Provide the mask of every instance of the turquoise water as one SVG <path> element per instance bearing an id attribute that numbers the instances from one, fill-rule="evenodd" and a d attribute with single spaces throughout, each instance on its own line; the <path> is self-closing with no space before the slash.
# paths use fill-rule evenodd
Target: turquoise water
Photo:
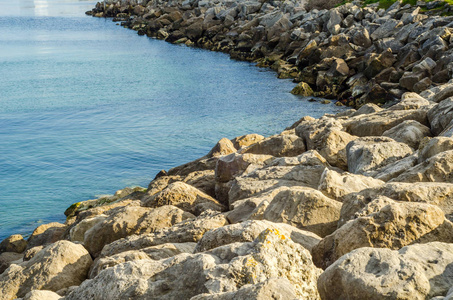
<path id="1" fill-rule="evenodd" d="M 12 1 L 0 0 L 0 172 L 0 240 L 13 233 L 29 234 L 38 224 L 64 220 L 63 212 L 71 203 L 94 198 L 101 194 L 110 194 L 126 186 L 146 186 L 159 170 L 173 167 L 204 155 L 222 137 L 232 137 L 253 132 L 265 135 L 277 133 L 304 115 L 318 116 L 338 109 L 334 106 L 308 102 L 289 93 L 294 85 L 290 80 L 278 80 L 273 72 L 257 68 L 248 63 L 230 60 L 227 55 L 178 46 L 140 36 L 107 20 L 84 16 L 84 12 L 94 6 L 94 2 L 69 0 L 63 1 Z"/>

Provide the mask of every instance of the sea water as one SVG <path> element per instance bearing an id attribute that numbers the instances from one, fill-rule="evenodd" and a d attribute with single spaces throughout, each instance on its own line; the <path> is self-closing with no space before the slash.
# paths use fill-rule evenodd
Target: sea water
<path id="1" fill-rule="evenodd" d="M 128 186 L 146 186 L 158 171 L 176 166 L 205 155 L 221 137 L 229 138 L 250 133 L 270 135 L 280 132 L 304 115 L 316 117 L 337 111 L 337 107 L 308 101 L 288 92 L 296 85 L 290 80 L 278 80 L 274 72 L 258 68 L 251 63 L 234 61 L 225 54 L 179 46 L 137 35 L 134 31 L 124 29 L 110 20 L 85 16 L 84 12 L 93 8 L 96 2 L 71 0 L 0 0 L 0 240 L 14 233 L 29 234 L 38 224 L 65 220 L 64 211 L 72 203 L 95 198 L 103 194 L 113 194 L 116 190 Z"/>

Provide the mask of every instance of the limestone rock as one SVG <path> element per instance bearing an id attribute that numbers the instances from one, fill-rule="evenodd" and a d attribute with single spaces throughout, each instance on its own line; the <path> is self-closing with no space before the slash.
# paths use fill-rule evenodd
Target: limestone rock
<path id="1" fill-rule="evenodd" d="M 403 94 L 401 98 L 401 101 L 394 105 L 389 108 L 389 110 L 402 110 L 417 109 L 428 106 L 432 103 L 431 102 L 417 94 L 417 93 L 408 92 L 408 93 Z"/>
<path id="2" fill-rule="evenodd" d="M 335 231 L 339 217 L 341 208 L 341 203 L 325 196 L 320 192 L 312 188 L 300 187 L 292 187 L 288 188 L 280 188 L 279 191 L 270 202 L 263 214 L 264 219 L 274 222 L 279 222 L 289 224 L 295 227 L 309 231 L 323 237 Z"/>
<path id="3" fill-rule="evenodd" d="M 441 209 L 436 206 L 422 203 L 397 202 L 393 201 L 375 212 L 358 218 L 348 222 L 337 230 L 332 234 L 326 237 L 317 245 L 313 249 L 313 260 L 316 265 L 325 269 L 339 258 L 355 249 L 363 247 L 369 247 L 398 249 L 410 244 L 439 227 L 445 222 L 445 217 Z"/>
<path id="4" fill-rule="evenodd" d="M 23 299 L 24 300 L 57 300 L 62 299 L 62 297 L 56 293 L 51 291 L 45 290 L 32 290 L 31 292 L 27 293 Z"/>
<path id="5" fill-rule="evenodd" d="M 360 174 L 366 174 L 371 171 L 377 169 L 401 159 L 411 154 L 412 150 L 408 145 L 396 142 L 395 140 L 385 137 L 366 137 L 357 139 L 349 143 L 346 148 L 348 160 L 348 168 L 351 173 Z"/>
<path id="6" fill-rule="evenodd" d="M 275 135 L 260 141 L 245 148 L 240 152 L 243 153 L 264 154 L 278 157 L 287 156 L 296 156 L 306 151 L 305 144 L 301 138 L 294 134 L 284 134 L 280 135 Z"/>
<path id="7" fill-rule="evenodd" d="M 435 137 L 431 139 L 420 149 L 420 150 L 418 162 L 421 163 L 425 161 L 431 157 L 436 155 L 442 152 L 450 150 L 453 150 L 453 138 L 445 137 Z"/>
<path id="8" fill-rule="evenodd" d="M 230 140 L 226 138 L 222 138 L 212 149 L 207 155 L 209 157 L 216 157 L 230 154 L 236 152 L 236 149 L 233 144 Z"/>
<path id="9" fill-rule="evenodd" d="M 318 289 L 322 299 L 330 300 L 342 299 L 429 299 L 433 297 L 446 294 L 448 290 L 453 284 L 453 280 L 451 267 L 453 260 L 453 244 L 434 242 L 433 243 L 412 245 L 397 250 L 366 248 L 357 249 L 339 259 L 321 275 L 318 281 Z"/>
<path id="10" fill-rule="evenodd" d="M 403 173 L 418 164 L 418 151 L 415 151 L 413 154 L 389 164 L 368 173 L 367 175 L 377 179 L 382 180 L 387 182 Z"/>
<path id="11" fill-rule="evenodd" d="M 138 250 L 142 249 L 167 243 L 179 243 L 198 242 L 207 231 L 227 225 L 228 221 L 224 215 L 220 214 L 211 215 L 207 214 L 202 214 L 198 218 L 186 220 L 170 227 L 159 230 L 149 234 L 144 234 L 139 236 L 135 235 L 124 238 L 107 245 L 102 249 L 101 257 L 112 256 L 118 253 L 131 250 Z"/>
<path id="12" fill-rule="evenodd" d="M 240 242 L 252 242 L 258 237 L 260 233 L 267 229 L 277 230 L 279 232 L 292 240 L 292 241 L 301 245 L 306 249 L 310 251 L 322 238 L 311 232 L 298 229 L 295 227 L 282 223 L 276 223 L 264 220 L 253 220 L 226 226 L 211 230 L 204 234 L 204 235 L 198 243 L 193 253 L 203 252 L 225 245 Z"/>
<path id="13" fill-rule="evenodd" d="M 309 251 L 274 230 L 265 230 L 254 242 L 244 243 L 236 243 L 216 248 L 208 252 L 196 254 L 181 254 L 165 260 L 155 261 L 150 260 L 146 261 L 127 262 L 105 270 L 92 280 L 86 281 L 65 298 L 69 300 L 82 299 L 123 299 L 131 297 L 169 299 L 187 299 L 200 294 L 216 294 L 226 292 L 234 292 L 247 285 L 251 284 L 255 285 L 266 281 L 271 278 L 286 278 L 294 288 L 294 292 L 298 298 L 309 299 L 319 299 L 316 289 L 316 282 L 321 270 L 314 267 L 311 261 Z"/>
<path id="14" fill-rule="evenodd" d="M 84 240 L 84 236 L 86 232 L 87 231 L 100 222 L 101 222 L 105 221 L 108 217 L 107 215 L 103 214 L 90 218 L 84 219 L 78 223 L 73 227 L 70 230 L 70 240 L 74 242 L 75 241 L 83 242 Z"/>
<path id="15" fill-rule="evenodd" d="M 341 174 L 333 170 L 326 169 L 323 174 L 321 178 L 321 182 L 318 188 L 318 190 L 328 197 L 338 201 L 343 202 L 344 198 L 348 195 L 352 193 L 359 192 L 366 189 L 380 186 L 384 184 L 384 181 L 376 179 L 366 176 L 348 173 L 343 173 Z"/>
<path id="16" fill-rule="evenodd" d="M 249 134 L 241 136 L 235 138 L 231 140 L 235 148 L 239 150 L 244 147 L 250 146 L 251 145 L 264 139 L 264 136 L 257 134 Z"/>
<path id="17" fill-rule="evenodd" d="M 185 211 L 198 215 L 204 210 L 209 209 L 220 211 L 223 210 L 223 206 L 210 196 L 195 188 L 183 182 L 174 182 L 169 185 L 162 191 L 146 199 L 142 206 L 149 207 L 159 207 L 165 205 L 173 205 Z"/>
<path id="18" fill-rule="evenodd" d="M 430 109 L 427 114 L 431 129 L 432 133 L 436 136 L 440 134 L 443 130 L 449 126 L 453 119 L 453 96 L 441 102 L 437 105 Z"/>
<path id="19" fill-rule="evenodd" d="M 56 222 L 52 222 L 54 223 L 44 224 L 36 228 L 28 239 L 27 242 L 27 249 L 34 248 L 32 247 L 43 245 L 47 245 L 55 242 L 62 239 L 66 229 L 66 225 Z"/>
<path id="20" fill-rule="evenodd" d="M 371 103 L 367 103 L 359 108 L 357 111 L 352 114 L 352 117 L 363 115 L 366 115 L 382 111 L 384 109 L 375 104 Z"/>
<path id="21" fill-rule="evenodd" d="M 7 300 L 23 297 L 32 290 L 37 289 L 41 289 L 55 291 L 74 285 L 78 285 L 84 281 L 92 262 L 90 255 L 82 245 L 74 244 L 68 241 L 62 240 L 48 246 L 38 253 L 30 260 L 17 265 L 15 264 L 11 265 L 5 272 L 0 275 L 0 298 Z"/>
<path id="22" fill-rule="evenodd" d="M 220 158 L 217 163 L 215 172 L 216 182 L 227 182 L 242 174 L 250 165 L 254 165 L 261 166 L 267 164 L 272 161 L 274 157 L 270 155 L 263 155 L 247 153 L 242 154 L 234 153 Z"/>
<path id="23" fill-rule="evenodd" d="M 410 120 L 403 122 L 396 126 L 384 132 L 383 136 L 389 137 L 393 139 L 398 142 L 404 143 L 408 145 L 413 149 L 417 149 L 421 140 L 427 136 L 431 136 L 431 132 L 429 127 L 423 125 L 416 121 Z"/>
<path id="24" fill-rule="evenodd" d="M 196 188 L 212 197 L 215 197 L 215 171 L 213 170 L 207 170 L 203 171 L 196 171 L 189 174 L 184 178 L 183 182 L 184 182 L 195 188 Z"/>
<path id="25" fill-rule="evenodd" d="M 27 246 L 27 242 L 23 239 L 22 235 L 16 234 L 17 235 L 12 235 L 5 239 L 0 243 L 0 254 L 4 252 L 13 252 L 20 253 L 24 252 Z"/>
<path id="26" fill-rule="evenodd" d="M 403 173 L 397 177 L 391 180 L 391 182 L 446 182 L 453 183 L 453 149 L 448 151 L 442 152 L 432 157 L 420 164 L 415 166 Z"/>
<path id="27" fill-rule="evenodd" d="M 18 263 L 22 262 L 22 259 L 23 255 L 19 253 L 13 252 L 4 252 L 0 254 L 0 274 L 4 272 L 12 263 Z"/>
<path id="28" fill-rule="evenodd" d="M 97 257 L 104 246 L 116 240 L 135 234 L 143 234 L 148 233 L 171 226 L 186 219 L 193 218 L 193 215 L 171 205 L 167 205 L 153 209 L 142 207 L 128 207 L 121 208 L 105 220 L 98 223 L 86 232 L 84 236 L 84 245 L 94 257 Z"/>
<path id="29" fill-rule="evenodd" d="M 314 95 L 314 93 L 312 89 L 308 84 L 304 82 L 301 82 L 297 84 L 297 86 L 292 89 L 291 93 L 295 95 L 299 95 L 305 97 L 309 97 Z"/>

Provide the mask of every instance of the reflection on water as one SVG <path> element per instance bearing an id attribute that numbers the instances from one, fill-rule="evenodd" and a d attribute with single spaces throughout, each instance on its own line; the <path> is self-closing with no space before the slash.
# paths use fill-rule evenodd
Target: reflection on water
<path id="1" fill-rule="evenodd" d="M 96 1 L 88 0 L 15 0 L 0 0 L 0 16 L 28 16 L 45 17 L 49 16 L 54 17 L 59 16 L 84 17 L 84 12 L 94 7 Z"/>
<path id="2" fill-rule="evenodd" d="M 48 16 L 48 4 L 46 0 L 34 0 L 34 11 L 35 16 Z"/>

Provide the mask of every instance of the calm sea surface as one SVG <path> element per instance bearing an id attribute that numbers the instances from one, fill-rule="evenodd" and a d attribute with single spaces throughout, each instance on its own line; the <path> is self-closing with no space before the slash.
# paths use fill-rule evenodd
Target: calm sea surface
<path id="1" fill-rule="evenodd" d="M 304 115 L 318 116 L 338 110 L 335 106 L 312 103 L 288 93 L 294 85 L 291 80 L 277 80 L 275 73 L 255 67 L 249 63 L 230 60 L 227 55 L 178 46 L 140 36 L 107 20 L 85 16 L 84 12 L 94 7 L 95 2 L 70 0 L 0 0 L 0 240 L 14 233 L 29 234 L 38 224 L 55 221 L 64 222 L 63 212 L 72 203 L 97 197 L 102 194 L 110 194 L 126 186 L 146 186 L 158 171 L 184 163 L 204 155 L 222 137 L 230 138 L 249 133 L 269 135 L 279 132 Z"/>

